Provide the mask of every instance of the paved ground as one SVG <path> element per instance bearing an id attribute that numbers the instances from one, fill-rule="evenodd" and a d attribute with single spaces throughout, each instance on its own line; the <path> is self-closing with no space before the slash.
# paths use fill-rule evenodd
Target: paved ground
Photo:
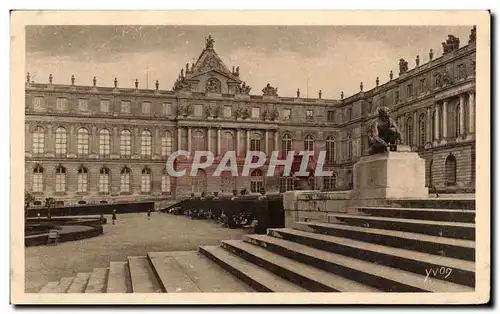
<path id="1" fill-rule="evenodd" d="M 97 237 L 78 241 L 61 243 L 57 246 L 41 246 L 29 247 L 25 249 L 26 274 L 25 274 L 26 292 L 36 292 L 49 281 L 56 281 L 62 277 L 75 275 L 79 272 L 90 272 L 95 267 L 107 267 L 110 261 L 125 261 L 127 256 L 143 255 L 147 252 L 162 251 L 194 250 L 200 245 L 213 245 L 224 239 L 241 239 L 245 231 L 238 229 L 232 229 L 223 228 L 210 221 L 198 220 L 192 220 L 186 217 L 162 213 L 152 213 L 152 219 L 148 221 L 145 213 L 141 214 L 119 214 L 117 225 L 112 225 L 110 215 L 106 217 L 109 223 L 104 226 L 104 234 Z"/>

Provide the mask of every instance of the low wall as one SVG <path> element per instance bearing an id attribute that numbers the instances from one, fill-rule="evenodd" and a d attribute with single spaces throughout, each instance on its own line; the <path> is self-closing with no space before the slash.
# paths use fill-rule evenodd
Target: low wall
<path id="1" fill-rule="evenodd" d="M 137 203 L 109 204 L 88 205 L 65 207 L 56 207 L 50 208 L 51 216 L 74 216 L 89 215 L 112 214 L 114 209 L 118 213 L 132 213 L 147 212 L 149 209 L 154 211 L 155 203 L 153 202 L 139 202 Z M 37 217 L 38 212 L 42 217 L 46 217 L 48 212 L 48 208 L 30 208 L 28 211 L 28 217 Z"/>
<path id="2" fill-rule="evenodd" d="M 59 242 L 74 241 L 94 237 L 103 234 L 103 229 L 102 225 L 94 225 L 90 226 L 86 225 L 87 226 L 82 226 L 82 230 L 78 230 L 70 232 L 64 232 L 64 225 L 59 235 Z M 46 245 L 48 240 L 48 234 L 41 234 L 37 235 L 25 237 L 25 247 L 41 245 Z"/>

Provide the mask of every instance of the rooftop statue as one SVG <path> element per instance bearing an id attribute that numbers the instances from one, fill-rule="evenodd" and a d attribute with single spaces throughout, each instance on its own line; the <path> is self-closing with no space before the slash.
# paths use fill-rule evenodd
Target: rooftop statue
<path id="1" fill-rule="evenodd" d="M 264 96 L 278 96 L 277 92 L 278 90 L 278 88 L 273 87 L 268 83 L 265 88 L 263 88 L 262 92 Z"/>
<path id="2" fill-rule="evenodd" d="M 368 138 L 370 147 L 369 148 L 369 154 L 372 155 L 389 151 L 396 151 L 397 146 L 401 140 L 401 135 L 398 127 L 395 121 L 390 116 L 389 109 L 386 107 L 378 107 L 378 118 L 374 122 L 372 126 L 369 130 Z"/>

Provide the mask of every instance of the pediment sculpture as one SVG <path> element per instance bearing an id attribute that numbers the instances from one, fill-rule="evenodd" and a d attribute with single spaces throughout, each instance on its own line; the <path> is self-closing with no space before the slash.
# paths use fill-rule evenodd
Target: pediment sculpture
<path id="1" fill-rule="evenodd" d="M 207 80 L 206 87 L 206 91 L 212 93 L 221 93 L 221 84 L 219 80 L 215 78 L 211 78 Z"/>
<path id="2" fill-rule="evenodd" d="M 246 119 L 250 117 L 250 114 L 248 109 L 246 108 L 240 107 L 236 109 L 235 114 L 236 118 L 241 119 Z"/>

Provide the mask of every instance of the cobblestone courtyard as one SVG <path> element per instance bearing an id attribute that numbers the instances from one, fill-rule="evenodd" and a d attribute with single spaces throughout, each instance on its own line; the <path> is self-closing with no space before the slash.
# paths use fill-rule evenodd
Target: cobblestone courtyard
<path id="1" fill-rule="evenodd" d="M 147 220 L 146 213 L 140 214 L 128 214 L 118 215 L 117 225 L 111 225 L 111 216 L 106 216 L 108 224 L 104 225 L 104 234 L 97 237 L 78 241 L 62 243 L 56 246 L 41 246 L 29 247 L 25 249 L 25 260 L 26 264 L 25 273 L 26 292 L 37 292 L 47 281 L 57 281 L 64 276 L 73 276 L 80 272 L 91 272 L 94 267 L 106 267 L 110 261 L 125 261 L 128 256 L 145 255 L 146 252 L 161 251 L 195 250 L 200 245 L 213 245 L 224 239 L 241 239 L 245 231 L 238 229 L 232 229 L 223 228 L 211 221 L 193 220 L 183 216 L 178 216 L 162 213 L 152 213 L 152 220 Z"/>

